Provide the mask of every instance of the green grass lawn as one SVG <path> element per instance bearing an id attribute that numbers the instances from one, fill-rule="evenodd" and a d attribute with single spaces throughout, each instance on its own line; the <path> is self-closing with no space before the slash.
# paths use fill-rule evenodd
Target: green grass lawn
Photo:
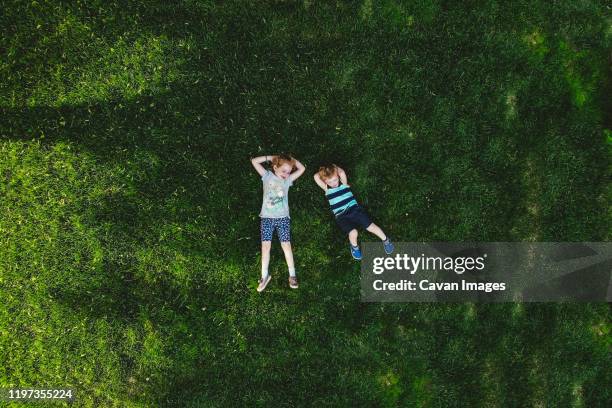
<path id="1" fill-rule="evenodd" d="M 606 1 L 435 1 L 176 1 L 10 1 L 4 2 L 0 24 L 0 387 L 70 386 L 77 390 L 76 406 L 285 407 L 301 406 L 398 407 L 606 407 L 611 405 L 610 308 L 605 304 L 372 304 L 360 302 L 359 265 L 354 262 L 312 175 L 321 163 L 333 160 L 346 170 L 358 198 L 390 236 L 399 241 L 610 241 L 612 233 L 611 188 L 612 116 L 611 48 L 612 14 Z M 290 191 L 293 242 L 300 290 L 288 289 L 286 266 L 277 240 L 273 245 L 270 286 L 260 295 L 255 290 L 260 271 L 259 213 L 262 183 L 248 161 L 253 155 L 292 152 L 308 169 Z"/>

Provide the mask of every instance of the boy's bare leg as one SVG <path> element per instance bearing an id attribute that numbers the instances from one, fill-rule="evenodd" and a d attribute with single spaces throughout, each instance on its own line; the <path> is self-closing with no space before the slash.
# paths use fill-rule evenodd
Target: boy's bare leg
<path id="1" fill-rule="evenodd" d="M 385 241 L 387 238 L 385 234 L 380 227 L 379 228 L 376 224 L 372 223 L 366 230 L 374 234 L 382 240 Z"/>
<path id="2" fill-rule="evenodd" d="M 261 257 L 262 263 L 262 279 L 265 279 L 268 274 L 268 269 L 270 260 L 271 242 L 272 241 L 263 241 L 261 242 L 262 246 L 262 253 Z"/>
<path id="3" fill-rule="evenodd" d="M 358 245 L 357 239 L 358 235 L 358 233 L 357 229 L 354 229 L 350 231 L 348 235 L 349 240 L 352 246 L 355 247 Z"/>

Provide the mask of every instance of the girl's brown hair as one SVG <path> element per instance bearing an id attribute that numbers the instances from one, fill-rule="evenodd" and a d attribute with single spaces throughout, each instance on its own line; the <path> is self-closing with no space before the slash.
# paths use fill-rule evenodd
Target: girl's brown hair
<path id="1" fill-rule="evenodd" d="M 318 171 L 319 177 L 323 180 L 329 179 L 330 178 L 334 176 L 337 172 L 337 166 L 334 164 L 328 164 L 330 165 L 321 166 Z"/>
<path id="2" fill-rule="evenodd" d="M 279 154 L 273 158 L 272 162 L 273 168 L 277 168 L 285 164 L 289 164 L 291 166 L 292 170 L 295 168 L 295 159 L 291 156 L 287 154 Z"/>

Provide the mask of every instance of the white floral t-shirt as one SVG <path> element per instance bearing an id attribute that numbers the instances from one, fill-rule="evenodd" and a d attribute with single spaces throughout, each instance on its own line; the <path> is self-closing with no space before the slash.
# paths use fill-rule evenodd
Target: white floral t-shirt
<path id="1" fill-rule="evenodd" d="M 268 170 L 262 177 L 263 187 L 263 200 L 260 217 L 265 218 L 280 218 L 289 217 L 288 194 L 289 188 L 293 183 L 290 177 L 283 179 L 277 176 L 272 172 Z"/>

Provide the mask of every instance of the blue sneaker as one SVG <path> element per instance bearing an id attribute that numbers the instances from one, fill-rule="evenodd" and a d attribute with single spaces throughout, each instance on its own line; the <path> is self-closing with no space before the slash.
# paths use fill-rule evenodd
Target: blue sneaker
<path id="1" fill-rule="evenodd" d="M 352 247 L 354 246 L 350 245 L 351 254 L 354 259 L 357 260 L 361 260 L 362 258 L 362 254 L 360 249 L 359 246 Z"/>
<path id="2" fill-rule="evenodd" d="M 383 240 L 384 251 L 385 249 L 386 254 L 390 254 L 392 253 L 394 249 L 394 245 L 393 244 L 388 237 L 384 242 Z"/>

